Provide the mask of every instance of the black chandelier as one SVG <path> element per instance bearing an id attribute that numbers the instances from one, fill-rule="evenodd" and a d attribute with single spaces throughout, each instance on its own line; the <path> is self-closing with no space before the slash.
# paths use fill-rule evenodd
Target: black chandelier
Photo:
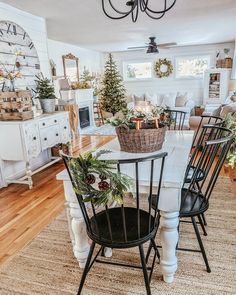
<path id="1" fill-rule="evenodd" d="M 107 17 L 111 18 L 112 19 L 122 19 L 128 16 L 129 15 L 131 15 L 132 21 L 136 23 L 139 13 L 139 11 L 144 12 L 151 18 L 154 19 L 161 19 L 165 14 L 168 11 L 174 6 L 177 0 L 160 0 L 164 2 L 163 4 L 163 8 L 161 10 L 155 11 L 148 7 L 148 5 L 150 1 L 148 0 L 130 0 L 126 2 L 126 5 L 128 10 L 126 11 L 121 11 L 116 8 L 112 2 L 114 0 L 102 0 L 102 5 L 103 11 Z M 108 14 L 107 10 L 108 6 L 109 6 L 112 11 L 113 9 L 116 15 L 117 13 L 117 16 L 113 16 Z M 169 3 L 167 2 L 171 2 L 171 4 Z"/>

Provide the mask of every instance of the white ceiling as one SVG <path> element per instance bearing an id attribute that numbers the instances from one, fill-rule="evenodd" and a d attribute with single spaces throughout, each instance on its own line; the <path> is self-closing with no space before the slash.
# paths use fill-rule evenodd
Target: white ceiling
<path id="1" fill-rule="evenodd" d="M 98 50 L 104 52 L 126 50 L 127 47 L 143 45 L 147 40 L 149 36 L 156 36 L 159 43 L 176 42 L 181 46 L 187 45 L 218 43 L 236 40 L 236 0 L 178 0 L 175 6 L 160 20 L 152 20 L 142 13 L 136 23 L 132 23 L 130 17 L 122 20 L 112 20 L 108 18 L 102 13 L 101 0 L 41 0 L 37 1 L 27 0 L 3 0 L 1 1 L 36 15 L 44 17 L 47 21 L 48 38 L 77 45 L 83 47 Z M 157 1 L 161 2 L 165 0 L 148 0 L 151 4 Z M 114 4 L 121 0 L 112 0 Z M 125 4 L 128 0 L 122 0 Z"/>

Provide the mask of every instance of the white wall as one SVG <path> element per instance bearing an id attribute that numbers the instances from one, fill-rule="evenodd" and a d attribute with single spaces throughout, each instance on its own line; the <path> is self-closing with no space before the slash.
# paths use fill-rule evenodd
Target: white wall
<path id="1" fill-rule="evenodd" d="M 203 99 L 203 79 L 175 79 L 175 58 L 179 56 L 204 55 L 211 55 L 211 67 L 215 67 L 216 57 L 216 52 L 221 51 L 222 58 L 224 57 L 223 50 L 225 48 L 230 48 L 230 55 L 233 56 L 234 50 L 234 43 L 226 43 L 224 44 L 205 45 L 197 46 L 179 47 L 173 48 L 166 50 L 160 50 L 160 54 L 146 54 L 145 51 L 114 52 L 113 55 L 118 64 L 119 69 L 122 75 L 123 71 L 122 64 L 126 61 L 141 61 L 145 60 L 154 62 L 161 58 L 166 58 L 171 60 L 173 64 L 174 68 L 174 72 L 170 77 L 166 78 L 154 78 L 150 80 L 140 81 L 133 81 L 125 82 L 125 86 L 128 94 L 135 94 L 140 95 L 146 92 L 153 93 L 172 92 L 179 91 L 183 92 L 188 91 L 193 93 L 193 98 L 196 103 L 202 103 Z"/>
<path id="2" fill-rule="evenodd" d="M 65 54 L 71 53 L 77 57 L 79 58 L 79 62 L 80 74 L 82 74 L 84 67 L 85 66 L 91 73 L 94 72 L 100 72 L 101 70 L 101 61 L 103 57 L 101 53 L 94 51 L 82 48 L 69 44 L 49 39 L 48 40 L 48 50 L 49 58 L 53 60 L 56 64 L 56 68 L 57 76 L 62 76 L 64 75 L 62 59 L 62 55 L 67 55 Z"/>
<path id="3" fill-rule="evenodd" d="M 37 51 L 39 57 L 41 69 L 45 76 L 50 75 L 50 69 L 48 61 L 47 40 L 47 35 L 46 24 L 45 19 L 30 14 L 0 2 L 0 21 L 11 21 L 16 23 L 22 27 L 28 34 L 33 42 Z"/>
<path id="4" fill-rule="evenodd" d="M 80 68 L 82 72 L 84 65 L 92 72 L 100 72 L 102 56 L 100 53 L 93 51 L 84 49 L 68 44 L 47 39 L 47 31 L 45 19 L 33 15 L 17 9 L 13 7 L 0 2 L 0 21 L 8 20 L 9 21 L 14 22 L 22 27 L 29 35 L 34 43 L 36 49 L 39 57 L 41 69 L 44 75 L 50 77 L 51 73 L 50 69 L 49 58 L 53 59 L 57 66 L 57 76 L 63 75 L 62 55 L 71 53 L 80 58 Z M 13 162 L 4 162 L 4 175 L 7 177 L 18 177 L 24 173 L 25 169 L 25 164 L 21 162 L 17 163 Z M 32 162 L 32 167 L 36 168 L 40 166 L 48 160 L 48 154 L 45 152 Z M 2 177 L 3 172 L 0 171 L 0 187 L 3 182 Z M 1 166 L 1 158 L 0 160 L 0 168 Z"/>

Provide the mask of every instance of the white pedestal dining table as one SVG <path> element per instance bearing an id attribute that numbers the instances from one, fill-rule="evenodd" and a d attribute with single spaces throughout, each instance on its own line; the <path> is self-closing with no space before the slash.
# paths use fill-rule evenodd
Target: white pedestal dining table
<path id="1" fill-rule="evenodd" d="M 109 153 L 101 156 L 101 159 L 110 159 L 114 160 L 146 157 L 146 156 L 163 152 L 169 153 L 166 158 L 159 200 L 160 220 L 160 238 L 162 247 L 160 265 L 164 281 L 168 283 L 172 283 L 174 279 L 174 275 L 177 270 L 176 246 L 178 242 L 178 237 L 179 214 L 181 198 L 181 190 L 183 183 L 186 168 L 188 163 L 194 132 L 189 130 L 175 131 L 166 131 L 165 141 L 161 150 L 153 153 L 128 153 L 120 150 L 118 139 L 116 138 L 105 144 L 96 151 L 103 150 L 109 150 Z M 57 180 L 63 180 L 65 200 L 65 205 L 67 214 L 70 236 L 72 242 L 74 254 L 78 261 L 81 268 L 85 266 L 86 261 L 90 247 L 88 237 L 86 231 L 86 226 L 76 197 L 71 184 L 67 171 L 65 169 L 57 175 Z M 148 173 L 143 166 L 139 177 L 145 192 L 145 181 Z M 132 176 L 132 170 L 128 166 L 126 171 L 121 171 Z M 104 256 L 112 256 L 112 251 L 107 249 Z"/>

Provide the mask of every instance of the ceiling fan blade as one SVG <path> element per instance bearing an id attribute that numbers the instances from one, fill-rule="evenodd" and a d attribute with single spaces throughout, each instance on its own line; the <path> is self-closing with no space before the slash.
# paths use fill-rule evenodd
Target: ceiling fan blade
<path id="1" fill-rule="evenodd" d="M 177 43 L 173 42 L 171 43 L 165 43 L 159 44 L 156 46 L 161 47 L 165 48 L 163 47 L 169 47 L 177 45 Z"/>
<path id="2" fill-rule="evenodd" d="M 149 46 L 141 46 L 137 47 L 129 47 L 126 49 L 144 49 L 148 47 Z"/>

